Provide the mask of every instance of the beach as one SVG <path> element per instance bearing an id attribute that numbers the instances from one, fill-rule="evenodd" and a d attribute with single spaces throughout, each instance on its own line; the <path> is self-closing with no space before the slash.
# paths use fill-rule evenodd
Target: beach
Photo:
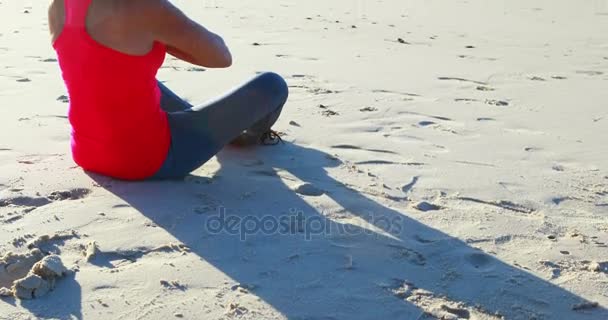
<path id="1" fill-rule="evenodd" d="M 0 307 L 0 319 L 515 319 L 608 319 L 608 32 L 608 1 L 395 1 L 172 1 L 193 19 L 223 36 L 232 51 L 235 64 L 228 70 L 215 70 L 191 66 L 168 55 L 157 77 L 160 81 L 193 104 L 206 102 L 261 72 L 274 71 L 286 78 L 291 94 L 276 127 L 285 143 L 246 149 L 229 147 L 182 181 L 125 182 L 81 170 L 70 157 L 69 98 L 49 39 L 46 2 L 2 0 L 0 6 L 0 256 Z M 35 274 L 45 280 L 34 285 L 22 279 Z"/>

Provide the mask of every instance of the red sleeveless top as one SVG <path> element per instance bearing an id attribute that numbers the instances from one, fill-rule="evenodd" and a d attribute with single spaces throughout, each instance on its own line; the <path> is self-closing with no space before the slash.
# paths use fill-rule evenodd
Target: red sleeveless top
<path id="1" fill-rule="evenodd" d="M 132 180 L 144 179 L 151 176 L 160 168 L 166 157 L 170 142 L 170 133 L 166 114 L 160 107 L 161 94 L 156 81 L 156 75 L 165 58 L 166 49 L 163 44 L 155 42 L 153 49 L 145 56 L 134 56 L 118 52 L 95 41 L 87 32 L 85 22 L 91 0 L 65 0 L 65 26 L 53 46 L 56 51 L 63 78 L 67 88 L 70 102 L 68 115 L 71 126 L 71 148 L 74 161 L 84 169 L 121 179 Z"/>

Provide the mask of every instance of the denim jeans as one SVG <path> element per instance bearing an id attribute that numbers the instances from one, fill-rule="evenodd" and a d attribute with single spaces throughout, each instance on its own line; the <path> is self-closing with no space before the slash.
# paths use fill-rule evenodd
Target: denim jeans
<path id="1" fill-rule="evenodd" d="M 161 103 L 161 108 L 167 112 L 171 136 L 170 148 L 164 163 L 152 179 L 181 179 L 208 161 L 226 145 L 246 130 L 262 133 L 270 128 L 277 120 L 288 97 L 288 88 L 284 78 L 274 73 L 262 73 L 227 94 L 201 106 L 193 106 L 179 97 L 160 82 L 158 84 L 162 94 Z"/>

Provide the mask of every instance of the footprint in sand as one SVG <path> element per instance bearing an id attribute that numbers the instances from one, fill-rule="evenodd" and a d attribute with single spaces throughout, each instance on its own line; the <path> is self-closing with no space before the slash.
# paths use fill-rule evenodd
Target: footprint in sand
<path id="1" fill-rule="evenodd" d="M 160 285 L 165 288 L 171 290 L 187 291 L 187 286 L 184 285 L 179 282 L 180 281 L 174 280 L 170 281 L 166 280 L 160 280 Z"/>
<path id="2" fill-rule="evenodd" d="M 406 247 L 401 245 L 388 244 L 387 247 L 391 249 L 392 253 L 391 258 L 395 260 L 405 260 L 415 265 L 422 266 L 426 265 L 426 259 L 424 255 L 417 251 Z"/>
<path id="3" fill-rule="evenodd" d="M 322 115 L 326 117 L 336 116 L 340 114 L 339 113 L 335 111 L 331 110 L 327 109 L 329 110 L 325 110 L 321 112 Z"/>
<path id="4" fill-rule="evenodd" d="M 338 93 L 340 92 L 338 91 L 322 88 L 316 88 L 308 87 L 306 92 L 316 95 L 333 94 Z"/>
<path id="5" fill-rule="evenodd" d="M 126 204 L 115 204 L 117 205 L 113 205 L 112 208 L 113 209 L 131 208 L 133 208 L 130 205 Z"/>
<path id="6" fill-rule="evenodd" d="M 339 113 L 330 109 L 329 108 L 329 107 L 322 104 L 321 103 L 318 107 L 324 110 L 320 113 L 324 116 L 328 117 L 335 116 L 339 115 Z"/>
<path id="7" fill-rule="evenodd" d="M 63 103 L 69 103 L 69 97 L 66 95 L 62 95 L 60 96 L 55 100 Z"/>
<path id="8" fill-rule="evenodd" d="M 51 203 L 51 200 L 45 197 L 39 197 L 19 196 L 8 198 L 0 199 L 0 207 L 16 206 L 19 207 L 40 207 Z"/>
<path id="9" fill-rule="evenodd" d="M 191 249 L 183 244 L 175 244 L 171 243 L 155 247 L 138 247 L 130 249 L 119 249 L 111 251 L 101 251 L 95 242 L 91 241 L 86 245 L 81 244 L 80 247 L 82 255 L 87 262 L 96 266 L 115 270 L 125 265 L 134 263 L 148 255 L 155 254 L 174 254 L 187 255 Z"/>
<path id="10" fill-rule="evenodd" d="M 412 181 L 402 187 L 401 190 L 406 194 L 410 192 L 415 186 L 418 182 L 419 180 L 419 176 L 414 176 L 412 179 Z"/>
<path id="11" fill-rule="evenodd" d="M 555 262 L 551 261 L 543 260 L 538 261 L 538 262 L 543 270 L 549 272 L 551 275 L 551 279 L 556 279 L 560 277 L 566 273 L 576 273 L 585 272 L 600 273 L 604 273 L 608 274 L 608 262 L 600 262 L 584 260 L 581 261 L 577 260 L 568 259 Z"/>
<path id="12" fill-rule="evenodd" d="M 423 127 L 429 126 L 431 125 L 435 125 L 436 123 L 432 121 L 420 121 L 419 123 L 418 121 L 418 126 Z"/>
<path id="13" fill-rule="evenodd" d="M 61 158 L 64 154 L 31 154 L 27 155 L 19 156 L 16 158 L 16 162 L 22 164 L 32 165 L 47 161 L 50 159 Z M 67 117 L 62 115 L 51 115 L 43 116 L 39 115 L 35 115 L 31 118 L 54 118 L 67 119 Z M 20 118 L 19 121 L 27 121 L 32 120 L 29 118 Z"/>
<path id="14" fill-rule="evenodd" d="M 484 253 L 472 253 L 464 256 L 465 261 L 471 266 L 475 269 L 481 271 L 489 271 L 493 269 L 495 264 L 494 259 L 490 256 Z"/>
<path id="15" fill-rule="evenodd" d="M 241 165 L 245 167 L 256 167 L 263 166 L 265 162 L 259 159 L 250 159 L 248 160 L 244 160 L 239 163 Z"/>
<path id="16" fill-rule="evenodd" d="M 423 117 L 427 117 L 440 120 L 447 121 L 452 121 L 452 119 L 447 117 L 440 116 L 427 114 L 414 112 L 410 111 L 399 111 L 398 113 L 399 115 L 404 114 L 419 116 Z"/>
<path id="17" fill-rule="evenodd" d="M 476 90 L 481 91 L 493 91 L 496 89 L 486 86 L 478 86 L 477 85 Z"/>
<path id="18" fill-rule="evenodd" d="M 414 209 L 415 208 L 420 211 L 424 212 L 433 211 L 437 211 L 442 209 L 442 207 L 425 201 L 421 201 L 414 205 Z"/>
<path id="19" fill-rule="evenodd" d="M 421 121 L 416 124 L 411 125 L 417 128 L 431 128 L 438 131 L 443 132 L 444 132 L 456 135 L 460 135 L 461 134 L 457 131 L 447 126 L 431 121 Z"/>
<path id="20" fill-rule="evenodd" d="M 538 76 L 533 76 L 529 78 L 530 80 L 535 81 L 545 81 L 547 80 L 543 78 Z"/>
<path id="21" fill-rule="evenodd" d="M 535 212 L 536 210 L 530 207 L 515 203 L 511 201 L 506 200 L 494 201 L 487 201 L 469 197 L 459 197 L 455 199 L 472 202 L 496 207 L 506 210 L 515 212 L 520 213 L 530 214 Z"/>
<path id="22" fill-rule="evenodd" d="M 14 246 L 12 247 L 18 248 L 22 247 L 28 243 L 30 241 L 35 238 L 35 234 L 31 234 L 27 233 L 29 234 L 24 234 L 15 238 L 12 239 L 11 244 Z"/>
<path id="23" fill-rule="evenodd" d="M 74 239 L 81 239 L 81 235 L 72 230 L 64 231 L 56 232 L 51 234 L 47 234 L 36 237 L 30 236 L 25 238 L 30 239 L 25 243 L 25 247 L 30 250 L 38 249 L 44 252 L 60 252 L 60 250 L 56 247 L 65 243 L 66 241 Z"/>
<path id="24" fill-rule="evenodd" d="M 600 71 L 595 71 L 583 70 L 579 70 L 575 72 L 578 74 L 582 74 L 590 76 L 596 76 L 603 75 L 604 73 Z"/>
<path id="25" fill-rule="evenodd" d="M 309 196 L 314 196 L 316 197 L 325 194 L 325 192 L 317 187 L 309 183 L 302 183 L 304 184 L 297 185 L 294 189 L 295 192 L 302 195 Z"/>
<path id="26" fill-rule="evenodd" d="M 359 111 L 364 112 L 371 112 L 378 111 L 378 108 L 372 107 L 366 107 L 359 109 Z"/>
<path id="27" fill-rule="evenodd" d="M 306 92 L 312 94 L 317 95 L 334 94 L 339 93 L 339 91 L 322 88 L 309 86 L 307 85 L 303 85 L 299 84 L 301 85 L 289 85 L 289 88 L 291 88 L 306 89 Z"/>
<path id="28" fill-rule="evenodd" d="M 454 101 L 459 102 L 476 102 L 480 101 L 478 99 L 470 98 L 458 98 L 454 99 Z"/>
<path id="29" fill-rule="evenodd" d="M 420 97 L 420 95 L 412 93 L 402 92 L 395 91 L 382 89 L 375 89 L 371 91 L 373 92 L 372 93 L 392 94 L 396 95 L 400 95 L 410 97 Z"/>
<path id="30" fill-rule="evenodd" d="M 91 190 L 84 188 L 74 188 L 76 189 L 72 189 L 63 191 L 56 191 L 51 193 L 48 197 L 50 200 L 55 201 L 72 200 L 76 200 L 84 198 L 90 194 Z"/>
<path id="31" fill-rule="evenodd" d="M 337 145 L 331 146 L 331 148 L 336 149 L 358 150 L 360 150 L 378 153 L 393 154 L 397 155 L 399 153 L 397 153 L 393 151 L 381 149 L 367 149 L 352 145 L 343 144 L 341 145 Z"/>
<path id="32" fill-rule="evenodd" d="M 21 196 L 12 196 L 0 199 L 0 209 L 7 208 L 5 209 L 12 210 L 10 216 L 6 219 L 0 222 L 7 223 L 12 223 L 23 218 L 27 214 L 37 209 L 56 201 L 72 200 L 76 200 L 84 198 L 92 192 L 88 189 L 70 189 L 72 190 L 60 191 L 56 191 L 45 197 Z M 14 212 L 15 208 L 20 209 L 20 212 Z"/>
<path id="33" fill-rule="evenodd" d="M 468 82 L 486 86 L 487 84 L 487 83 L 479 81 L 471 80 L 463 78 L 455 77 L 438 77 L 439 80 L 448 81 Z"/>
<path id="34" fill-rule="evenodd" d="M 486 312 L 477 306 L 472 306 L 465 302 L 461 301 L 452 300 L 444 295 L 434 293 L 430 291 L 416 287 L 413 283 L 400 279 L 392 279 L 391 284 L 381 286 L 391 294 L 408 304 L 412 304 L 419 308 L 424 312 L 416 319 L 476 319 L 499 320 L 504 318 L 499 315 Z"/>
<path id="35" fill-rule="evenodd" d="M 271 170 L 257 170 L 249 172 L 249 174 L 254 176 L 263 178 L 267 177 L 276 178 L 280 176 L 274 170 L 270 169 Z"/>
<path id="36" fill-rule="evenodd" d="M 427 244 L 434 243 L 441 240 L 437 239 L 428 239 L 419 235 L 414 235 L 414 240 L 422 244 Z"/>
<path id="37" fill-rule="evenodd" d="M 505 101 L 501 100 L 488 99 L 484 101 L 486 102 L 485 103 L 489 105 L 497 106 L 501 107 L 505 106 L 509 106 L 509 103 Z"/>
<path id="38" fill-rule="evenodd" d="M 426 164 L 427 163 L 417 162 L 399 162 L 387 160 L 368 160 L 364 161 L 359 161 L 354 163 L 357 165 L 393 165 L 412 166 L 425 166 Z"/>

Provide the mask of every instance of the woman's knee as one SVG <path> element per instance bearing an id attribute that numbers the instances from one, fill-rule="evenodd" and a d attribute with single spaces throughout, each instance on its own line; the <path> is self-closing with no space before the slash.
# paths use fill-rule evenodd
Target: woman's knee
<path id="1" fill-rule="evenodd" d="M 288 86 L 284 78 L 276 73 L 272 72 L 265 72 L 257 76 L 256 80 L 260 81 L 265 89 L 282 103 L 283 105 L 288 98 L 289 92 Z"/>

